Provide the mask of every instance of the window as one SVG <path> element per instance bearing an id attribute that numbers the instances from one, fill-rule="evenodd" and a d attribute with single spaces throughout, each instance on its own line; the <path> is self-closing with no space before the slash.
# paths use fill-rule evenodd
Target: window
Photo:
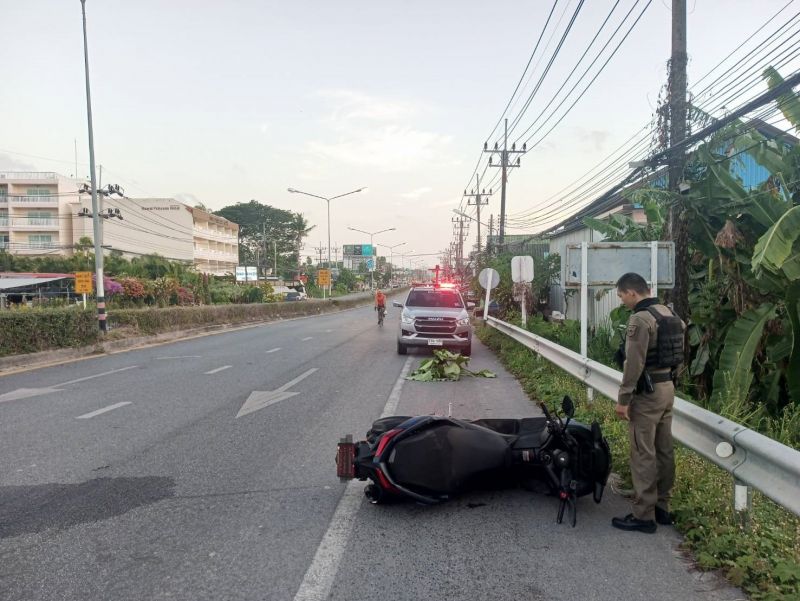
<path id="1" fill-rule="evenodd" d="M 0 249 L 5 250 L 9 249 L 9 236 L 0 234 Z"/>
<path id="2" fill-rule="evenodd" d="M 52 235 L 46 234 L 37 234 L 28 236 L 30 248 L 48 248 L 52 247 Z"/>
<path id="3" fill-rule="evenodd" d="M 7 211 L 3 211 L 1 212 L 0 213 L 0 226 L 8 226 L 9 224 L 8 213 Z"/>
<path id="4" fill-rule="evenodd" d="M 429 290 L 419 289 L 411 291 L 407 300 L 406 305 L 410 307 L 460 308 L 463 308 L 463 303 L 459 294 L 455 291 L 443 290 Z"/>
<path id="5" fill-rule="evenodd" d="M 52 225 L 54 222 L 54 214 L 49 211 L 28 211 L 26 220 L 27 224 L 32 225 Z"/>
<path id="6" fill-rule="evenodd" d="M 49 188 L 37 187 L 29 188 L 25 191 L 27 196 L 48 196 L 52 193 Z"/>

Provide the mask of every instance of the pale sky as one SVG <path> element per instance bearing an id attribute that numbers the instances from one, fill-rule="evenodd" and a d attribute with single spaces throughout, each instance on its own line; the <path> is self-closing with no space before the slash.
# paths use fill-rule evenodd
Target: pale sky
<path id="1" fill-rule="evenodd" d="M 288 186 L 329 197 L 367 185 L 369 191 L 331 202 L 332 241 L 340 245 L 369 242 L 346 226 L 372 231 L 397 227 L 374 240 L 419 253 L 437 253 L 452 240 L 451 218 L 483 145 L 515 88 L 552 6 L 552 0 L 410 0 L 402 1 L 309 0 L 304 2 L 172 0 L 87 0 L 91 76 L 97 161 L 104 166 L 104 183 L 120 183 L 129 196 L 175 196 L 192 203 L 195 198 L 213 209 L 253 198 L 276 207 L 302 212 L 315 227 L 303 253 L 327 240 L 325 202 L 287 193 Z M 74 139 L 78 146 L 79 176 L 88 173 L 80 0 L 1 0 L 4 30 L 0 64 L 4 65 L 0 109 L 0 170 L 52 170 L 68 175 L 74 172 Z M 654 0 L 621 49 L 564 121 L 536 148 L 525 156 L 509 182 L 508 214 L 530 210 L 593 166 L 648 122 L 665 79 L 670 47 L 669 0 Z M 688 0 L 689 83 L 707 72 L 784 5 L 788 0 Z M 521 120 L 518 134 L 541 113 L 613 6 L 615 0 L 587 0 L 544 83 Z M 527 98 L 579 0 L 560 0 L 543 44 L 550 40 L 529 84 L 522 89 Z M 597 49 L 636 0 L 621 0 Z M 793 3 L 762 34 L 768 34 L 800 10 Z M 485 212 L 500 213 L 498 192 Z M 798 68 L 796 61 L 782 70 L 784 77 Z M 522 101 L 511 106 L 510 118 L 517 115 Z"/>

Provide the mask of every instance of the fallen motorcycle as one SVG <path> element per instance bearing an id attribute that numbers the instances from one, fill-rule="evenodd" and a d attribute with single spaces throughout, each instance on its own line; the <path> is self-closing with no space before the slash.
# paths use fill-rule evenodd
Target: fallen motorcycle
<path id="1" fill-rule="evenodd" d="M 425 504 L 438 504 L 468 490 L 518 486 L 535 491 L 543 482 L 547 490 L 560 498 L 557 522 L 562 523 L 565 511 L 569 509 L 569 521 L 575 527 L 577 516 L 576 498 L 592 494 L 595 503 L 600 503 L 611 467 L 611 457 L 608 445 L 597 422 L 587 425 L 572 420 L 575 406 L 569 397 L 563 397 L 562 416 L 541 404 L 544 416 L 518 419 L 483 419 L 470 421 L 438 416 L 392 416 L 375 420 L 364 441 L 354 442 L 350 435 L 338 444 L 336 460 L 338 476 L 342 479 L 370 480 L 364 493 L 372 503 L 386 503 L 406 498 Z"/>

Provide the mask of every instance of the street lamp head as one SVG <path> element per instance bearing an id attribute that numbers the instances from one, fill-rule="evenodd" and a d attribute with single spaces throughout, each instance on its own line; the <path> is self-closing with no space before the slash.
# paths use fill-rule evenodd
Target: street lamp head
<path id="1" fill-rule="evenodd" d="M 288 188 L 288 192 L 291 193 L 295 193 L 298 191 L 292 188 Z"/>

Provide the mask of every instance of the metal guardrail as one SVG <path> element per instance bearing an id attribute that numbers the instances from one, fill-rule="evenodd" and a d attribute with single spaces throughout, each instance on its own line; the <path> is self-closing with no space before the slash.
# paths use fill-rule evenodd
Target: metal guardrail
<path id="1" fill-rule="evenodd" d="M 673 437 L 711 462 L 732 474 L 737 481 L 755 488 L 780 505 L 800 516 L 800 452 L 676 396 L 673 411 Z M 514 325 L 489 317 L 487 321 L 489 325 L 527 347 L 607 397 L 615 400 L 622 380 L 622 373 Z"/>

